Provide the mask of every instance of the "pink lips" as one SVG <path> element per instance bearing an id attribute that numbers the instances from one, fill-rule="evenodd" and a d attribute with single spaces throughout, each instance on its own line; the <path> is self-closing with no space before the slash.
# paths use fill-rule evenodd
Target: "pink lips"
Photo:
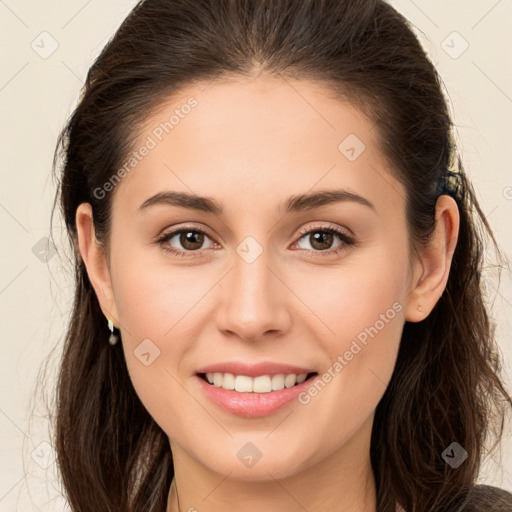
<path id="1" fill-rule="evenodd" d="M 233 390 L 227 390 L 210 384 L 197 375 L 196 377 L 199 385 L 203 392 L 217 405 L 224 410 L 230 413 L 245 417 L 260 417 L 272 414 L 284 407 L 296 399 L 300 393 L 304 391 L 311 385 L 313 378 L 308 379 L 302 383 L 282 390 L 267 393 L 237 392 Z"/>
<path id="2" fill-rule="evenodd" d="M 272 391 L 267 393 L 239 392 L 232 390 L 227 390 L 210 384 L 199 374 L 214 373 L 230 373 L 255 377 L 262 375 L 291 374 L 317 373 L 307 368 L 284 364 L 267 362 L 251 365 L 238 362 L 224 362 L 203 367 L 198 370 L 196 377 L 199 386 L 209 399 L 222 409 L 230 413 L 249 418 L 255 418 L 273 414 L 295 400 L 299 394 L 307 389 L 318 375 L 309 378 L 300 384 L 277 391 Z"/>

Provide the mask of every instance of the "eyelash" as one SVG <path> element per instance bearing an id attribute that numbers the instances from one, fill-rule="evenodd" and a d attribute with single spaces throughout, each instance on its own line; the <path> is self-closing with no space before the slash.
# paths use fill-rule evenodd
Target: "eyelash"
<path id="1" fill-rule="evenodd" d="M 337 228 L 330 226 L 319 226 L 312 228 L 304 228 L 300 231 L 298 241 L 300 241 L 305 235 L 317 232 L 325 232 L 337 235 L 343 243 L 336 248 L 323 251 L 317 250 L 301 249 L 306 252 L 306 253 L 315 257 L 323 257 L 339 253 L 349 247 L 355 245 L 356 241 L 345 233 Z M 188 227 L 186 226 L 179 229 L 164 234 L 155 241 L 167 252 L 179 257 L 197 257 L 192 253 L 199 253 L 202 251 L 184 251 L 175 249 L 163 245 L 168 241 L 178 234 L 186 232 L 202 233 L 212 240 L 212 237 L 206 232 L 193 226 Z"/>

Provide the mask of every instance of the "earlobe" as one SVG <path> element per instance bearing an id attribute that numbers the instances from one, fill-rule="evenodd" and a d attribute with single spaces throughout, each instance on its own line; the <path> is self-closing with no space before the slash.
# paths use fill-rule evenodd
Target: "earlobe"
<path id="1" fill-rule="evenodd" d="M 436 226 L 428 245 L 423 248 L 420 256 L 420 260 L 416 262 L 416 268 L 422 271 L 415 274 L 412 281 L 412 288 L 408 298 L 405 314 L 405 320 L 412 322 L 418 322 L 424 320 L 430 313 L 442 295 L 447 285 L 450 269 L 458 238 L 460 218 L 457 204 L 453 198 L 447 195 L 443 195 L 438 198 L 436 205 Z"/>
<path id="2" fill-rule="evenodd" d="M 88 203 L 82 203 L 77 207 L 75 219 L 78 241 L 78 249 L 87 271 L 88 275 L 97 297 L 101 308 L 105 316 L 112 319 L 117 325 L 117 313 L 111 281 L 110 272 L 107 263 L 106 255 L 103 247 L 96 238 L 93 220 L 92 206 Z"/>

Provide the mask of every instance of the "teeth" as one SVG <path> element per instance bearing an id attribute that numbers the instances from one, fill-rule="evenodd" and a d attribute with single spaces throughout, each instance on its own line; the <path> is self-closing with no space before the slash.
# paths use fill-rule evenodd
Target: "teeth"
<path id="1" fill-rule="evenodd" d="M 236 375 L 229 373 L 220 373 L 216 372 L 206 374 L 207 381 L 217 387 L 221 387 L 227 390 L 235 390 L 239 392 L 249 392 L 264 393 L 281 390 L 301 383 L 306 380 L 307 374 L 305 373 L 299 375 L 291 374 L 264 375 L 253 378 L 248 376 L 240 375 Z"/>

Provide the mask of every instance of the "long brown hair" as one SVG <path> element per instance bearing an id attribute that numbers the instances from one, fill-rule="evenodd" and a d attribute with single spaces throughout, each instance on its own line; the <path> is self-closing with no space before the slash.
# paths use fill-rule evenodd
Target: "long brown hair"
<path id="1" fill-rule="evenodd" d="M 422 322 L 405 324 L 394 374 L 376 412 L 371 441 L 371 461 L 377 487 L 379 512 L 393 511 L 398 503 L 408 512 L 452 511 L 459 507 L 476 480 L 488 435 L 501 439 L 506 408 L 512 403 L 500 376 L 501 363 L 482 285 L 486 237 L 497 245 L 458 156 L 457 190 L 439 189 L 456 150 L 451 145 L 452 124 L 441 80 L 404 17 L 382 0 L 144 0 L 133 9 L 91 67 L 78 104 L 58 139 L 53 168 L 62 167 L 57 195 L 75 257 L 76 289 L 72 315 L 66 336 L 58 384 L 55 438 L 58 462 L 68 500 L 74 512 L 165 512 L 170 483 L 174 474 L 172 456 L 167 437 L 145 409 L 131 384 L 122 350 L 108 345 L 109 330 L 77 248 L 75 213 L 80 202 L 92 204 L 97 238 L 108 248 L 112 193 L 100 198 L 93 192 L 110 180 L 133 148 L 138 129 L 159 105 L 189 83 L 213 81 L 218 76 L 250 76 L 256 70 L 268 75 L 311 80 L 328 86 L 335 96 L 353 102 L 376 123 L 384 152 L 406 190 L 407 222 L 413 251 L 428 241 L 435 226 L 435 203 L 440 193 L 452 193 L 460 210 L 460 231 L 447 286 L 431 314 Z M 466 461 L 454 470 L 440 455 L 455 441 L 469 453 Z"/>

